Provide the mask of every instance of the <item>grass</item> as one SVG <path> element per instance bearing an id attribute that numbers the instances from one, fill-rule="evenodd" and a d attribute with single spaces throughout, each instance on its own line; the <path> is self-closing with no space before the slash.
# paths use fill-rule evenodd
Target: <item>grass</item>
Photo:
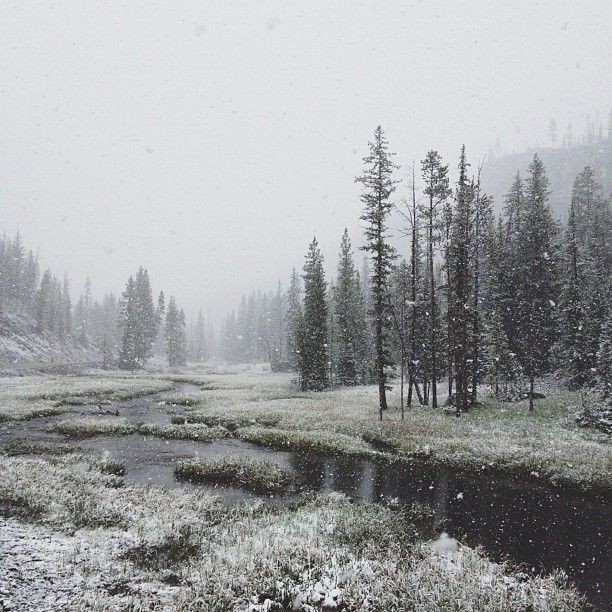
<path id="1" fill-rule="evenodd" d="M 381 454 L 372 449 L 370 445 L 357 437 L 339 433 L 320 431 L 304 431 L 273 428 L 251 427 L 237 430 L 236 436 L 243 441 L 262 446 L 286 450 L 336 454 L 337 453 L 377 458 Z"/>
<path id="2" fill-rule="evenodd" d="M 280 417 L 273 415 L 266 415 L 257 420 L 244 417 L 239 417 L 235 418 L 229 417 L 224 417 L 217 414 L 207 414 L 203 412 L 193 412 L 183 415 L 173 415 L 171 418 L 172 423 L 182 423 L 203 424 L 210 427 L 219 426 L 223 427 L 231 431 L 235 431 L 239 428 L 255 425 L 259 425 L 263 427 L 272 427 L 279 422 Z"/>
<path id="3" fill-rule="evenodd" d="M 130 424 L 124 417 L 83 417 L 55 423 L 48 427 L 47 431 L 61 434 L 72 437 L 91 437 L 101 435 L 111 435 L 116 436 L 136 434 L 159 437 L 165 439 L 186 439 L 207 442 L 227 437 L 231 434 L 227 429 L 220 427 L 210 427 L 198 424 L 186 425 L 172 425 L 166 426 L 154 424 Z"/>
<path id="4" fill-rule="evenodd" d="M 117 487 L 121 480 L 104 472 L 100 461 L 74 456 L 47 461 L 31 458 L 0 456 L 0 507 L 20 507 L 23 520 L 41 522 L 50 528 L 47 538 L 54 539 L 53 529 L 73 533 L 74 551 L 62 562 L 72 564 L 84 577 L 83 590 L 69 606 L 98 610 L 123 609 L 162 609 L 224 612 L 290 609 L 297 601 L 316 610 L 333 603 L 343 610 L 401 611 L 510 610 L 540 612 L 583 610 L 585 601 L 558 576 L 538 577 L 514 574 L 510 568 L 490 562 L 479 552 L 456 543 L 441 548 L 428 542 L 432 535 L 431 516 L 418 506 L 405 510 L 381 504 L 356 504 L 337 494 L 316 496 L 289 508 L 249 504 L 228 508 L 203 492 L 158 489 L 153 487 Z M 168 571 L 174 585 L 169 586 Z"/>
<path id="5" fill-rule="evenodd" d="M 212 375 L 208 377 L 217 385 L 226 387 L 205 393 L 207 400 L 206 408 L 193 410 L 184 418 L 210 423 L 229 423 L 231 427 L 238 427 L 237 435 L 244 440 L 277 448 L 356 453 L 384 450 L 386 455 L 409 463 L 451 467 L 460 471 L 488 472 L 596 493 L 612 493 L 612 446 L 608 435 L 577 426 L 572 415 L 580 408 L 579 394 L 559 391 L 535 402 L 535 411 L 529 414 L 527 401 L 503 403 L 484 397 L 482 403 L 460 418 L 449 415 L 441 408 L 435 410 L 427 406 L 413 406 L 407 409 L 404 421 L 400 417 L 398 388 L 394 388 L 388 395 L 391 408 L 386 412 L 382 423 L 377 420 L 377 390 L 374 386 L 347 388 L 305 395 L 292 389 L 290 375 Z M 253 423 L 273 426 L 269 431 L 249 426 Z"/>
<path id="6" fill-rule="evenodd" d="M 17 377 L 4 379 L 0 395 L 0 418 L 25 418 L 64 411 L 65 407 L 52 405 L 62 398 L 86 398 L 111 393 L 129 396 L 167 387 L 180 379 L 209 388 L 169 397 L 175 404 L 184 406 L 185 414 L 172 416 L 172 427 L 162 429 L 149 425 L 148 435 L 198 439 L 216 437 L 215 433 L 191 427 L 197 425 L 228 429 L 243 440 L 276 448 L 355 454 L 374 457 L 390 456 L 409 463 L 451 467 L 456 470 L 487 472 L 595 492 L 612 492 L 612 447 L 609 436 L 597 431 L 578 427 L 572 417 L 581 406 L 577 393 L 557 392 L 535 402 L 535 412 L 529 413 L 526 401 L 504 404 L 484 397 L 481 404 L 459 419 L 425 406 L 411 406 L 402 421 L 397 408 L 399 402 L 397 386 L 389 394 L 390 408 L 381 424 L 377 418 L 377 393 L 375 387 L 357 387 L 307 394 L 294 390 L 290 375 L 253 373 L 215 374 L 194 372 L 168 380 L 145 374 L 131 376 L 109 372 L 107 380 L 96 376 Z M 91 422 L 80 431 L 106 433 L 104 425 L 98 430 Z M 124 426 L 118 425 L 114 433 L 119 433 Z"/>
<path id="7" fill-rule="evenodd" d="M 50 444 L 31 442 L 27 441 L 15 440 L 2 447 L 1 452 L 8 456 L 31 455 L 62 455 L 76 452 L 78 448 L 69 445 L 61 444 Z"/>
<path id="8" fill-rule="evenodd" d="M 100 376 L 96 375 L 79 376 L 75 375 L 7 377 L 3 378 L 0 390 L 0 420 L 26 420 L 39 417 L 55 415 L 69 411 L 71 406 L 104 403 L 115 401 L 124 401 L 140 396 L 159 392 L 173 388 L 173 382 L 152 378 L 145 375 L 130 375 L 109 373 Z"/>
<path id="9" fill-rule="evenodd" d="M 187 459 L 178 464 L 175 468 L 175 475 L 179 478 L 195 482 L 233 485 L 256 493 L 267 494 L 284 493 L 294 491 L 297 486 L 297 480 L 295 474 L 292 470 L 286 469 L 270 461 L 253 459 L 239 456 L 232 456 L 210 459 Z"/>
<path id="10" fill-rule="evenodd" d="M 137 433 L 144 435 L 149 435 L 159 437 L 166 439 L 183 439 L 196 440 L 202 442 L 209 442 L 214 440 L 226 438 L 232 434 L 225 428 L 217 426 L 211 426 L 192 424 L 162 426 L 153 424 L 143 424 L 138 427 Z"/>
<path id="11" fill-rule="evenodd" d="M 129 424 L 124 417 L 108 417 L 102 418 L 88 417 L 56 422 L 46 429 L 50 432 L 59 433 L 67 436 L 76 437 L 90 437 L 100 435 L 126 435 L 138 432 L 137 426 Z"/>
<path id="12" fill-rule="evenodd" d="M 166 396 L 164 400 L 164 404 L 172 406 L 178 406 L 193 407 L 201 405 L 205 402 L 205 398 L 194 394 L 173 394 L 175 395 Z"/>

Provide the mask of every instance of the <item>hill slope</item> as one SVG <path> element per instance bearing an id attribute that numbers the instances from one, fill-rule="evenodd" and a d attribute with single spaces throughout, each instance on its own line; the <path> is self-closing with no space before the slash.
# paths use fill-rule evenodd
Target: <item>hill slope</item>
<path id="1" fill-rule="evenodd" d="M 93 346 L 83 346 L 74 340 L 60 341 L 54 334 L 38 332 L 33 318 L 27 314 L 11 311 L 0 312 L 0 366 L 42 366 L 76 364 L 96 364 L 99 360 L 99 356 Z"/>
<path id="2" fill-rule="evenodd" d="M 562 217 L 566 215 L 571 197 L 573 183 L 576 176 L 585 166 L 589 165 L 594 169 L 606 195 L 612 193 L 612 138 L 609 137 L 596 144 L 576 146 L 568 148 L 540 148 L 488 160 L 482 166 L 482 183 L 485 192 L 495 197 L 495 207 L 499 210 L 503 204 L 503 196 L 508 190 L 518 169 L 524 178 L 530 162 L 536 152 L 543 162 L 550 182 L 550 201 L 552 210 Z"/>

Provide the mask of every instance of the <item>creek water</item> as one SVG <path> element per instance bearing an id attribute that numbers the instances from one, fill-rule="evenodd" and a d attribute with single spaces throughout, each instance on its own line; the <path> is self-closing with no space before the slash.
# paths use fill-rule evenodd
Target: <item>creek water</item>
<path id="1" fill-rule="evenodd" d="M 148 484 L 165 487 L 199 487 L 214 492 L 227 503 L 256 496 L 235 488 L 194 485 L 175 479 L 173 468 L 183 458 L 240 455 L 270 460 L 294 470 L 310 489 L 318 491 L 339 491 L 361 501 L 374 502 L 393 497 L 405 504 L 420 502 L 432 508 L 437 524 L 453 537 L 471 546 L 480 546 L 490 558 L 497 561 L 508 560 L 528 572 L 548 573 L 557 569 L 563 570 L 599 610 L 612 610 L 612 523 L 609 498 L 583 497 L 561 490 L 504 479 L 455 474 L 448 470 L 425 470 L 379 464 L 369 460 L 309 453 L 275 451 L 228 439 L 208 443 L 186 440 L 169 440 L 136 434 L 124 436 L 100 436 L 77 440 L 76 444 L 83 452 L 106 453 L 124 462 L 126 468 L 125 481 L 129 484 Z M 38 442 L 67 441 L 65 437 L 44 431 L 54 421 L 104 412 L 125 416 L 131 423 L 152 422 L 162 425 L 170 423 L 166 408 L 158 403 L 162 396 L 156 395 L 98 408 L 81 407 L 73 413 L 23 422 L 0 423 L 0 446 L 15 439 Z M 287 503 L 287 497 L 268 498 L 272 503 Z"/>

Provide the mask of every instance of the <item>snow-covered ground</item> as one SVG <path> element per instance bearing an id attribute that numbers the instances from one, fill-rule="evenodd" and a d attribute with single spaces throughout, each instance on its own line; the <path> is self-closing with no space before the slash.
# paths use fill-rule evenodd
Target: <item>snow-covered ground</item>
<path id="1" fill-rule="evenodd" d="M 0 314 L 0 368 L 5 371 L 13 371 L 20 372 L 42 367 L 73 367 L 77 364 L 95 364 L 101 359 L 98 353 L 92 346 L 83 346 L 73 340 L 62 342 L 53 334 L 37 332 L 34 320 L 26 314 L 5 311 Z"/>

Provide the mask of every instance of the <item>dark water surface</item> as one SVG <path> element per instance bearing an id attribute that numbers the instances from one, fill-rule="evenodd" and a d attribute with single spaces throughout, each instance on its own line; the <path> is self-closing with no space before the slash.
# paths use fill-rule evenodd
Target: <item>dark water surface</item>
<path id="1" fill-rule="evenodd" d="M 105 436 L 70 441 L 86 452 L 99 453 L 105 452 L 126 464 L 126 483 L 187 488 L 196 486 L 213 492 L 229 503 L 256 496 L 231 487 L 210 487 L 177 481 L 173 473 L 174 464 L 184 458 L 241 455 L 270 460 L 291 468 L 314 490 L 342 492 L 358 500 L 372 502 L 395 497 L 402 503 L 421 502 L 432 508 L 437 521 L 450 535 L 471 546 L 480 546 L 494 560 L 508 560 L 528 571 L 548 573 L 561 568 L 600 610 L 612 610 L 612 523 L 609 499 L 585 498 L 559 490 L 496 478 L 458 475 L 446 470 L 428 471 L 385 465 L 362 459 L 276 451 L 257 447 L 232 439 L 206 443 L 184 440 L 167 440 L 139 435 Z M 78 407 L 74 413 L 22 422 L 0 422 L 0 446 L 15 439 L 40 442 L 68 441 L 62 436 L 43 431 L 52 422 L 107 410 L 126 417 L 132 422 L 153 422 L 162 425 L 169 423 L 169 416 L 158 395 L 102 407 Z M 282 496 L 271 501 L 284 503 Z"/>

